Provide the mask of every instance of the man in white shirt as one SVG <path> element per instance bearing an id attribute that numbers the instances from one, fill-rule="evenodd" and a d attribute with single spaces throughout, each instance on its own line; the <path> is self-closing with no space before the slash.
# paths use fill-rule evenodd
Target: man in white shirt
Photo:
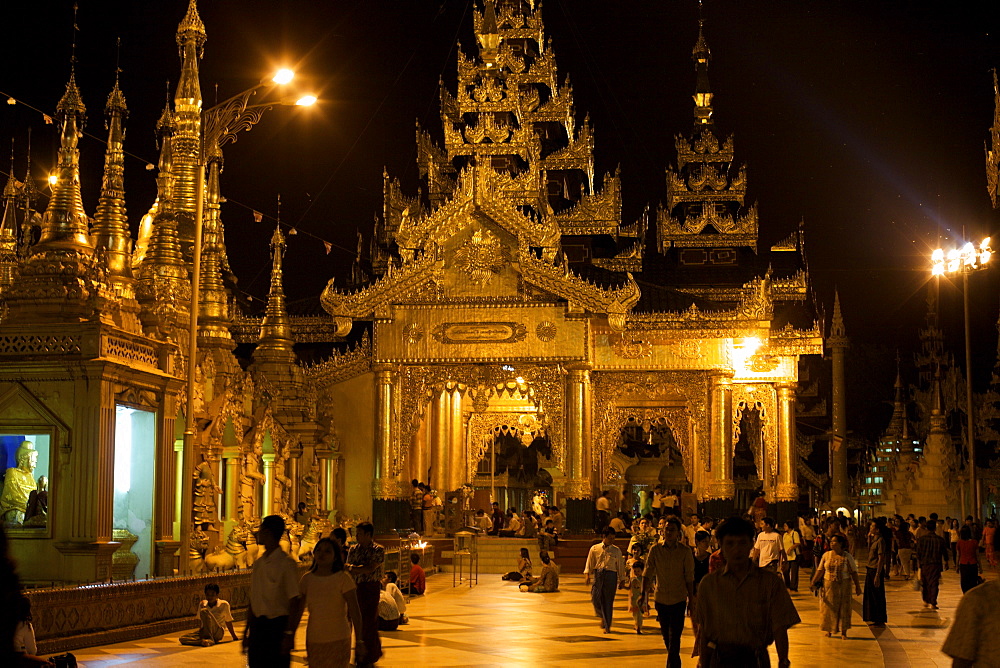
<path id="1" fill-rule="evenodd" d="M 700 522 L 700 518 L 696 513 L 692 513 L 689 518 L 689 524 L 682 527 L 683 533 L 683 544 L 693 550 L 695 546 L 695 534 L 701 529 Z"/>
<path id="2" fill-rule="evenodd" d="M 397 583 L 398 579 L 397 573 L 393 571 L 386 571 L 382 579 L 382 584 L 386 592 L 393 598 L 400 616 L 400 624 L 408 624 L 408 619 L 405 613 L 407 608 L 405 598 Z"/>
<path id="3" fill-rule="evenodd" d="M 757 561 L 759 567 L 777 574 L 783 551 L 781 536 L 775 529 L 775 519 L 766 516 L 762 521 L 763 530 L 757 537 L 752 551 L 751 558 Z"/>
<path id="4" fill-rule="evenodd" d="M 185 635 L 180 638 L 180 643 L 184 645 L 199 646 L 210 646 L 220 642 L 224 639 L 227 628 L 234 642 L 238 639 L 233 623 L 230 605 L 227 601 L 219 598 L 220 588 L 216 583 L 209 583 L 204 588 L 205 598 L 199 605 L 198 617 L 200 625 L 199 630 Z"/>
<path id="5" fill-rule="evenodd" d="M 610 505 L 609 492 L 605 490 L 601 494 L 596 501 L 595 504 L 597 514 L 595 532 L 599 535 L 603 535 L 604 528 L 607 527 L 610 521 Z"/>
<path id="6" fill-rule="evenodd" d="M 584 571 L 586 585 L 592 585 L 591 599 L 596 613 L 600 620 L 603 631 L 607 634 L 611 633 L 613 607 L 616 590 L 619 586 L 624 586 L 626 579 L 625 560 L 620 549 L 614 545 L 615 530 L 608 526 L 602 533 L 602 541 L 592 546 L 589 552 Z"/>
<path id="7" fill-rule="evenodd" d="M 279 515 L 270 515 L 262 520 L 258 534 L 258 543 L 264 546 L 266 552 L 253 563 L 251 578 L 250 601 L 243 641 L 249 668 L 289 668 L 296 623 L 291 621 L 290 614 L 297 604 L 299 596 L 299 574 L 295 561 L 278 546 L 285 531 L 285 522 Z"/>
<path id="8" fill-rule="evenodd" d="M 658 519 L 661 515 L 662 503 L 663 499 L 662 496 L 663 494 L 661 485 L 657 485 L 652 494 L 651 504 L 653 517 Z"/>

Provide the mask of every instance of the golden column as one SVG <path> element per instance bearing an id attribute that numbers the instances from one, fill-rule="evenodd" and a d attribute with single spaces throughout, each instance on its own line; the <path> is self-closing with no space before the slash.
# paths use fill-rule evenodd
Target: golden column
<path id="1" fill-rule="evenodd" d="M 431 474 L 429 482 L 432 488 L 441 491 L 446 489 L 449 479 L 448 469 L 450 464 L 449 451 L 450 393 L 446 386 L 434 399 L 430 416 L 433 428 L 430 435 L 432 444 L 431 449 Z"/>
<path id="2" fill-rule="evenodd" d="M 797 468 L 795 407 L 795 383 L 779 383 L 774 386 L 777 394 L 777 434 L 778 460 L 777 483 L 775 489 L 775 498 L 778 503 L 798 501 Z"/>
<path id="3" fill-rule="evenodd" d="M 376 412 L 375 447 L 375 472 L 372 487 L 373 499 L 395 499 L 398 491 L 393 468 L 393 435 L 394 389 L 397 373 L 396 368 L 391 365 L 378 365 L 373 368 L 375 375 L 375 398 Z"/>
<path id="4" fill-rule="evenodd" d="M 588 362 L 567 366 L 566 395 L 566 422 L 565 426 L 566 442 L 564 461 L 566 512 L 567 529 L 574 532 L 591 530 L 594 525 L 594 510 L 591 498 L 593 493 L 592 474 L 592 401 L 591 366 Z"/>
<path id="5" fill-rule="evenodd" d="M 444 491 L 455 491 L 467 482 L 466 477 L 467 467 L 466 463 L 467 457 L 466 436 L 467 430 L 467 418 L 463 413 L 463 395 L 457 384 L 455 388 L 450 394 L 449 437 L 449 449 L 448 484 Z"/>
<path id="6" fill-rule="evenodd" d="M 711 474 L 705 495 L 706 501 L 714 501 L 713 510 L 709 512 L 714 517 L 725 516 L 732 512 L 732 502 L 735 495 L 735 487 L 733 479 L 732 373 L 717 372 L 710 375 L 710 390 L 709 441 Z"/>

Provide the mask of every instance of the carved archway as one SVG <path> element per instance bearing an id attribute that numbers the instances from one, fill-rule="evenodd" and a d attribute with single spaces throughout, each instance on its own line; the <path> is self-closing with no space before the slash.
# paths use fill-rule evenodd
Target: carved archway
<path id="1" fill-rule="evenodd" d="M 523 366 L 511 371 L 498 364 L 467 364 L 462 365 L 405 366 L 401 370 L 394 413 L 393 446 L 394 475 L 398 475 L 407 458 L 410 445 L 429 404 L 444 388 L 457 386 L 457 390 L 471 397 L 474 408 L 473 416 L 484 413 L 492 397 L 519 394 L 537 410 L 537 418 L 549 437 L 552 448 L 552 461 L 561 468 L 563 464 L 564 446 L 561 439 L 564 396 L 563 375 L 560 366 Z"/>
<path id="2" fill-rule="evenodd" d="M 685 407 L 626 407 L 616 406 L 605 410 L 600 424 L 595 431 L 595 454 L 594 463 L 602 483 L 609 481 L 611 473 L 610 466 L 618 447 L 618 443 L 622 429 L 631 422 L 648 429 L 654 425 L 666 426 L 670 431 L 681 452 L 684 467 L 690 476 L 695 467 L 695 455 L 691 435 L 693 426 L 690 411 Z"/>
<path id="3" fill-rule="evenodd" d="M 545 429 L 534 414 L 521 412 L 472 413 L 469 423 L 469 450 L 467 464 L 467 480 L 473 480 L 480 461 L 486 456 L 497 437 L 503 435 L 511 436 L 523 441 L 525 437 L 534 438 L 545 434 Z"/>
<path id="4" fill-rule="evenodd" d="M 753 447 L 755 439 L 750 439 L 751 448 L 757 469 L 762 481 L 773 480 L 778 468 L 778 456 L 776 422 L 777 412 L 776 393 L 771 385 L 754 385 L 734 384 L 732 393 L 733 401 L 733 423 L 732 456 L 735 457 L 736 446 L 741 434 L 741 419 L 751 410 L 756 410 L 760 418 L 761 434 L 758 448 Z"/>
<path id="5" fill-rule="evenodd" d="M 610 458 L 610 432 L 614 432 L 615 441 L 624 421 L 620 415 L 616 416 L 614 412 L 630 404 L 647 406 L 651 403 L 662 403 L 662 407 L 649 407 L 655 411 L 670 412 L 672 431 L 679 447 L 682 443 L 677 426 L 683 424 L 683 455 L 686 473 L 693 478 L 696 465 L 700 464 L 705 471 L 709 470 L 707 399 L 709 383 L 708 371 L 667 371 L 663 372 L 600 372 L 593 374 L 594 436 L 594 466 L 596 471 L 603 452 Z"/>

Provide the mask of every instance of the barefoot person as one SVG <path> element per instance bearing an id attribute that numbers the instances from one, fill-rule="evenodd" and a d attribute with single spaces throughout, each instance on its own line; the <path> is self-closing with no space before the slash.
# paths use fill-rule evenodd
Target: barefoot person
<path id="1" fill-rule="evenodd" d="M 732 517 L 721 524 L 716 533 L 726 563 L 721 570 L 707 574 L 699 584 L 695 617 L 699 630 L 699 652 L 702 668 L 728 668 L 736 666 L 769 666 L 768 646 L 774 642 L 780 668 L 789 666 L 787 629 L 801 621 L 781 578 L 756 566 L 750 558 L 754 537 L 754 527 L 749 521 Z"/>
<path id="2" fill-rule="evenodd" d="M 592 585 L 591 598 L 595 611 L 601 622 L 602 629 L 606 634 L 611 633 L 613 607 L 616 590 L 619 586 L 624 586 L 626 579 L 625 560 L 620 549 L 614 545 L 615 533 L 613 528 L 606 526 L 602 533 L 602 541 L 590 548 L 584 571 L 586 585 Z"/>
<path id="3" fill-rule="evenodd" d="M 285 523 L 282 517 L 271 514 L 262 520 L 258 534 L 258 543 L 264 546 L 265 553 L 255 561 L 252 568 L 250 588 L 250 601 L 243 641 L 249 668 L 289 668 L 295 629 L 291 614 L 298 604 L 299 589 L 297 564 L 278 545 L 285 532 Z"/>
<path id="4" fill-rule="evenodd" d="M 296 627 L 305 609 L 310 610 L 306 632 L 306 646 L 308 665 L 312 668 L 346 668 L 350 665 L 352 629 L 357 639 L 357 664 L 363 664 L 365 658 L 364 631 L 355 583 L 352 577 L 345 572 L 342 552 L 339 546 L 330 538 L 324 538 L 317 542 L 313 550 L 313 563 L 310 571 L 302 576 L 300 583 L 301 597 L 293 615 L 293 620 Z"/>
<path id="5" fill-rule="evenodd" d="M 229 603 L 219 598 L 220 588 L 216 583 L 208 583 L 204 587 L 205 599 L 199 604 L 198 617 L 200 625 L 199 630 L 182 636 L 179 641 L 182 645 L 201 646 L 210 646 L 223 641 L 227 628 L 233 641 L 237 641 L 238 637 L 233 626 L 233 618 Z"/>

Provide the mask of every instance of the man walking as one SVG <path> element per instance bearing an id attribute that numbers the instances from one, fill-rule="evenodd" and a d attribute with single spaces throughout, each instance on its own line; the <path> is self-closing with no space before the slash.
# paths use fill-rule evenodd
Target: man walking
<path id="1" fill-rule="evenodd" d="M 291 620 L 290 613 L 297 604 L 299 596 L 299 575 L 295 561 L 278 546 L 285 531 L 285 522 L 279 515 L 269 515 L 262 520 L 257 537 L 258 543 L 264 546 L 266 552 L 253 563 L 251 578 L 250 603 L 243 640 L 243 650 L 247 655 L 247 660 L 249 668 L 286 668 L 290 665 L 296 622 Z"/>
<path id="2" fill-rule="evenodd" d="M 716 533 L 725 562 L 723 569 L 708 574 L 699 582 L 697 604 L 694 617 L 699 629 L 700 666 L 704 668 L 756 667 L 770 665 L 767 648 L 774 641 L 779 668 L 789 667 L 787 629 L 801 621 L 780 576 L 756 566 L 749 558 L 755 529 L 749 521 L 734 517 L 723 522 Z"/>
<path id="3" fill-rule="evenodd" d="M 937 603 L 943 561 L 945 571 L 949 566 L 949 545 L 947 541 L 936 533 L 937 526 L 935 520 L 928 520 L 926 526 L 926 532 L 917 539 L 915 550 L 920 568 L 922 595 L 924 606 L 935 610 L 939 609 Z"/>
<path id="4" fill-rule="evenodd" d="M 643 577 L 643 593 L 648 592 L 650 580 L 655 580 L 654 603 L 665 646 L 668 653 L 667 668 L 677 668 L 681 667 L 680 644 L 686 609 L 690 609 L 694 615 L 694 562 L 692 550 L 679 542 L 681 527 L 680 521 L 672 517 L 667 520 L 662 535 L 663 542 L 652 546 L 647 559 Z"/>
<path id="5" fill-rule="evenodd" d="M 610 514 L 610 505 L 609 492 L 604 490 L 595 502 L 596 516 L 596 524 L 595 528 L 598 535 L 602 535 L 605 528 L 609 525 L 611 517 Z"/>
<path id="6" fill-rule="evenodd" d="M 626 578 L 625 560 L 620 549 L 614 545 L 615 530 L 606 526 L 602 534 L 602 541 L 592 546 L 589 552 L 584 571 L 586 584 L 592 586 L 591 596 L 595 611 L 601 622 L 602 628 L 605 634 L 611 633 L 613 606 L 616 588 L 625 584 Z"/>
<path id="7" fill-rule="evenodd" d="M 366 664 L 374 664 L 381 658 L 382 654 L 378 628 L 378 608 L 381 590 L 381 581 L 383 574 L 384 548 L 373 541 L 374 527 L 370 522 L 361 522 L 356 529 L 358 542 L 349 550 L 345 568 L 354 578 L 357 588 L 357 595 L 362 618 L 363 638 L 367 652 Z"/>
<path id="8" fill-rule="evenodd" d="M 752 558 L 758 561 L 758 566 L 773 573 L 777 573 L 781 561 L 783 548 L 781 537 L 775 529 L 775 519 L 765 516 L 762 521 L 763 531 L 758 535 L 752 551 Z"/>
<path id="9" fill-rule="evenodd" d="M 789 520 L 784 523 L 785 531 L 782 535 L 782 546 L 785 560 L 782 564 L 782 573 L 786 588 L 790 591 L 798 591 L 799 565 L 798 561 L 802 546 L 802 540 L 799 532 L 796 528 L 797 522 L 793 520 Z"/>

